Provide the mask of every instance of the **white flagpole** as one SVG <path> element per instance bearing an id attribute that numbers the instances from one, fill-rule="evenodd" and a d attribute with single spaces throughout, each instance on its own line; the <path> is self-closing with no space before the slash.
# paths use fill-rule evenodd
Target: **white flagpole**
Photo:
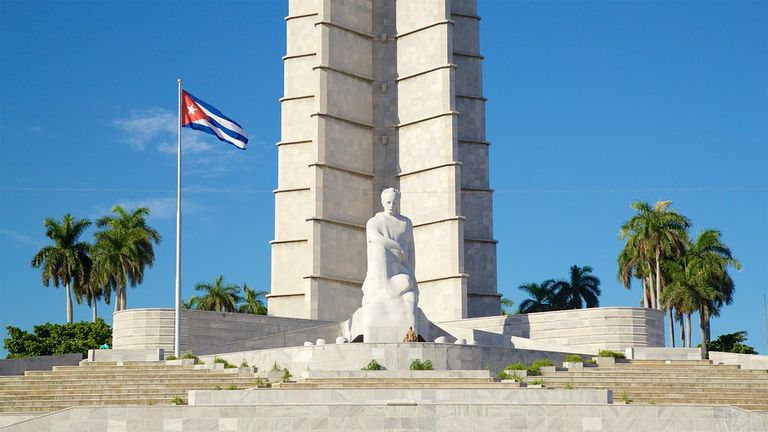
<path id="1" fill-rule="evenodd" d="M 181 341 L 181 319 L 180 315 L 181 295 L 181 156 L 182 152 L 181 145 L 182 100 L 182 80 L 178 78 L 178 115 L 177 130 L 178 134 L 177 151 L 177 202 L 176 225 L 176 265 L 175 288 L 175 320 L 174 343 L 174 355 L 179 359 L 181 355 L 180 349 Z"/>

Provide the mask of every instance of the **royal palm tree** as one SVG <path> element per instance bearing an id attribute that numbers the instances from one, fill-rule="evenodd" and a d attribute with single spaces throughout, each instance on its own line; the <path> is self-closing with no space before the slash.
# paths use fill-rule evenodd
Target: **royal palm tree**
<path id="1" fill-rule="evenodd" d="M 587 308 L 599 307 L 600 284 L 600 280 L 596 277 L 590 274 L 593 269 L 589 266 L 581 267 L 574 265 L 570 267 L 570 276 L 568 281 L 556 281 L 553 287 L 555 291 L 555 304 L 564 306 L 571 309 L 581 309 L 585 303 Z"/>
<path id="2" fill-rule="evenodd" d="M 111 298 L 112 291 L 115 290 L 114 311 L 117 312 L 123 309 L 121 297 L 128 285 L 134 286 L 142 280 L 142 269 L 136 257 L 139 253 L 136 247 L 135 236 L 124 230 L 109 228 L 96 232 L 96 242 L 93 248 L 93 265 L 90 283 L 99 287 L 107 298 Z"/>
<path id="3" fill-rule="evenodd" d="M 518 289 L 522 290 L 531 298 L 523 300 L 519 306 L 519 313 L 531 313 L 555 310 L 552 303 L 555 295 L 554 285 L 557 283 L 553 280 L 546 280 L 540 284 L 534 283 L 527 283 L 519 286 Z"/>
<path id="4" fill-rule="evenodd" d="M 678 303 L 676 307 L 688 313 L 687 319 L 688 333 L 690 335 L 690 313 L 697 309 L 700 317 L 700 324 L 702 353 L 706 359 L 708 355 L 707 343 L 710 339 L 710 321 L 712 316 L 718 316 L 723 305 L 729 304 L 733 301 L 734 283 L 727 271 L 730 266 L 740 270 L 742 265 L 733 257 L 730 249 L 720 239 L 721 233 L 716 230 L 705 230 L 696 238 L 695 242 L 689 243 L 685 254 L 679 261 L 670 263 L 666 266 L 669 270 L 671 277 L 671 291 L 665 298 L 669 297 L 669 302 Z"/>
<path id="5" fill-rule="evenodd" d="M 135 286 L 143 281 L 145 267 L 152 267 L 154 263 L 154 253 L 153 244 L 158 245 L 162 239 L 158 231 L 148 225 L 146 221 L 150 211 L 147 207 L 141 207 L 129 212 L 116 204 L 112 209 L 114 216 L 106 216 L 97 220 L 97 226 L 102 229 L 102 233 L 111 233 L 102 235 L 105 239 L 104 248 L 108 245 L 113 249 L 110 253 L 116 260 L 116 255 L 121 255 L 119 262 L 115 261 L 111 264 L 116 272 L 111 276 L 115 277 L 119 275 L 119 279 L 111 281 L 111 286 L 116 289 L 115 302 L 115 311 L 125 310 L 127 306 L 127 297 L 126 288 L 129 281 L 131 286 Z M 102 280 L 106 275 L 102 275 Z"/>
<path id="6" fill-rule="evenodd" d="M 683 255 L 688 241 L 687 230 L 690 226 L 690 220 L 675 211 L 670 209 L 671 201 L 659 201 L 652 207 L 647 202 L 635 201 L 631 206 L 637 212 L 621 227 L 620 238 L 626 241 L 625 247 L 619 256 L 619 274 L 622 281 L 629 270 L 628 264 L 634 260 L 639 269 L 636 273 L 645 276 L 651 292 L 652 307 L 656 309 L 663 309 L 660 300 L 664 281 L 661 267 L 664 260 L 677 258 Z M 674 348 L 674 322 L 673 311 L 669 309 L 669 326 L 671 343 Z"/>
<path id="7" fill-rule="evenodd" d="M 197 296 L 193 296 L 187 301 L 181 300 L 181 308 L 184 309 L 190 310 L 195 309 L 198 303 L 199 299 Z"/>
<path id="8" fill-rule="evenodd" d="M 202 282 L 195 285 L 195 290 L 204 292 L 206 294 L 198 298 L 197 305 L 197 310 L 203 310 L 225 312 L 235 312 L 237 304 L 242 300 L 240 293 L 240 287 L 235 284 L 224 284 L 224 275 L 219 275 L 212 283 Z"/>
<path id="9" fill-rule="evenodd" d="M 42 267 L 42 281 L 44 286 L 48 287 L 52 280 L 54 287 L 64 286 L 66 291 L 66 315 L 68 324 L 73 322 L 72 289 L 79 292 L 81 286 L 85 284 L 91 261 L 89 254 L 89 243 L 79 241 L 79 237 L 91 223 L 88 219 L 77 219 L 67 212 L 61 221 L 46 217 L 43 224 L 46 230 L 46 236 L 53 241 L 53 245 L 45 246 L 33 257 L 31 265 L 36 268 Z"/>
<path id="10" fill-rule="evenodd" d="M 501 297 L 500 302 L 501 310 L 501 314 L 504 315 L 511 315 L 514 305 L 514 301 L 506 297 Z"/>
<path id="11" fill-rule="evenodd" d="M 238 312 L 243 313 L 259 315 L 267 315 L 268 310 L 263 300 L 262 300 L 267 293 L 267 291 L 256 291 L 248 287 L 245 282 L 243 285 L 244 299 L 243 297 L 244 303 L 239 306 Z"/>

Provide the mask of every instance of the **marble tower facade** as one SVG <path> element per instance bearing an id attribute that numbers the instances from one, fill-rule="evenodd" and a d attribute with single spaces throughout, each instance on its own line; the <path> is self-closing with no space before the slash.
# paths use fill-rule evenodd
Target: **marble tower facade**
<path id="1" fill-rule="evenodd" d="M 475 0 L 290 0 L 284 66 L 281 137 L 278 147 L 278 186 L 275 192 L 275 236 L 272 242 L 272 289 L 268 299 L 270 315 L 334 321 L 347 320 L 360 305 L 362 283 L 366 273 L 365 222 L 380 209 L 379 194 L 387 186 L 401 189 L 401 212 L 413 219 L 416 254 L 416 275 L 420 292 L 420 305 L 429 319 L 436 322 L 499 314 L 499 297 L 496 287 L 496 247 L 492 227 L 492 195 L 488 174 L 488 143 L 485 136 L 485 99 L 482 93 L 482 57 L 479 51 L 479 23 Z"/>

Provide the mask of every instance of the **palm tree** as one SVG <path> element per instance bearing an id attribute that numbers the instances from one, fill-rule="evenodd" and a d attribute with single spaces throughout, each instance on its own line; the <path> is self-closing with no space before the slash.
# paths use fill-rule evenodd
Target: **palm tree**
<path id="1" fill-rule="evenodd" d="M 130 233 L 123 230 L 109 228 L 96 232 L 96 242 L 93 249 L 93 266 L 91 274 L 91 284 L 98 286 L 103 292 L 106 298 L 110 298 L 113 290 L 115 291 L 115 312 L 122 310 L 121 295 L 129 284 L 133 287 L 142 280 L 142 270 L 136 258 L 137 254 L 136 246 Z"/>
<path id="2" fill-rule="evenodd" d="M 580 267 L 573 264 L 570 268 L 570 276 L 569 281 L 557 281 L 554 286 L 555 292 L 555 304 L 559 304 L 571 309 L 580 309 L 585 303 L 587 308 L 599 307 L 600 284 L 600 280 L 596 277 L 590 274 L 593 269 L 589 266 Z"/>
<path id="3" fill-rule="evenodd" d="M 716 230 L 704 230 L 693 243 L 689 243 L 684 257 L 678 262 L 672 262 L 667 265 L 671 275 L 671 290 L 668 296 L 670 302 L 676 303 L 677 308 L 687 313 L 688 334 L 690 334 L 690 314 L 695 310 L 699 311 L 700 318 L 701 344 L 703 357 L 708 358 L 707 343 L 710 339 L 710 321 L 712 316 L 718 316 L 723 305 L 729 304 L 733 301 L 734 283 L 727 271 L 731 265 L 740 271 L 742 265 L 733 257 L 730 249 L 720 239 L 720 232 Z"/>
<path id="4" fill-rule="evenodd" d="M 195 296 L 193 296 L 187 301 L 181 300 L 181 308 L 184 309 L 190 310 L 195 309 L 199 301 L 199 297 Z"/>
<path id="5" fill-rule="evenodd" d="M 256 291 L 248 287 L 246 283 L 243 284 L 244 299 L 244 303 L 239 306 L 238 312 L 243 313 L 259 315 L 267 315 L 268 310 L 262 299 L 268 293 L 265 291 Z"/>
<path id="6" fill-rule="evenodd" d="M 501 314 L 504 315 L 510 315 L 514 305 L 514 301 L 506 297 L 501 297 L 500 301 L 501 309 Z"/>
<path id="7" fill-rule="evenodd" d="M 55 244 L 43 247 L 33 258 L 30 264 L 35 268 L 42 268 L 42 284 L 47 287 L 52 280 L 54 287 L 64 286 L 66 291 L 66 314 L 68 324 L 73 322 L 72 288 L 74 283 L 74 290 L 78 291 L 85 282 L 91 263 L 88 243 L 79 241 L 79 237 L 91 223 L 88 219 L 77 219 L 67 212 L 61 221 L 46 217 L 43 224 L 46 229 L 46 235 Z"/>
<path id="8" fill-rule="evenodd" d="M 202 310 L 226 312 L 235 312 L 237 304 L 243 299 L 239 293 L 241 288 L 234 284 L 224 284 L 224 275 L 220 275 L 211 283 L 201 282 L 195 285 L 195 290 L 205 292 L 205 296 L 199 297 L 197 304 L 197 309 Z"/>
<path id="9" fill-rule="evenodd" d="M 664 282 L 661 268 L 662 262 L 666 259 L 674 259 L 682 256 L 688 241 L 687 230 L 690 226 L 690 220 L 673 210 L 669 209 L 672 201 L 659 201 L 653 208 L 647 202 L 635 201 L 631 207 L 638 212 L 621 227 L 620 238 L 626 241 L 625 247 L 619 255 L 619 276 L 627 288 L 626 278 L 628 274 L 644 276 L 650 292 L 652 307 L 656 309 L 663 309 L 660 300 Z M 673 312 L 670 307 L 669 311 L 670 329 L 670 341 L 674 348 L 674 323 Z"/>
<path id="10" fill-rule="evenodd" d="M 124 209 L 119 205 L 115 205 L 111 210 L 117 216 L 106 216 L 97 220 L 97 226 L 102 229 L 104 240 L 103 247 L 108 245 L 112 249 L 109 253 L 114 259 L 109 267 L 116 271 L 111 275 L 114 280 L 109 284 L 116 289 L 115 311 L 125 310 L 127 306 L 127 281 L 134 287 L 143 281 L 145 267 L 152 267 L 154 263 L 154 256 L 153 243 L 156 245 L 160 243 L 161 237 L 157 230 L 147 225 L 146 220 L 150 212 L 147 207 L 141 207 L 129 212 Z M 109 275 L 101 274 L 102 281 Z"/>
<path id="11" fill-rule="evenodd" d="M 531 298 L 522 301 L 519 306 L 519 313 L 529 313 L 542 312 L 554 310 L 552 304 L 555 293 L 554 286 L 557 282 L 551 279 L 545 281 L 540 284 L 534 283 L 527 283 L 519 286 L 518 288 L 528 294 Z"/>

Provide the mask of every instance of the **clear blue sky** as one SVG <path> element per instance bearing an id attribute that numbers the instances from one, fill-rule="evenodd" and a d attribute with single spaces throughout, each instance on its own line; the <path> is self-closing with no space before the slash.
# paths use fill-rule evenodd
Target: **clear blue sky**
<path id="1" fill-rule="evenodd" d="M 479 1 L 481 32 L 490 155 L 498 257 L 499 291 L 519 304 L 523 297 L 518 284 L 566 276 L 569 265 L 591 265 L 602 282 L 604 306 L 638 306 L 640 289 L 624 290 L 616 279 L 616 256 L 622 247 L 617 230 L 630 215 L 632 200 L 672 200 L 676 209 L 694 220 L 693 234 L 704 228 L 718 228 L 745 268 L 734 275 L 736 298 L 713 323 L 713 335 L 747 329 L 751 345 L 768 354 L 763 303 L 768 287 L 768 146 L 766 2 L 762 1 Z M 39 270 L 30 267 L 31 257 L 47 242 L 41 223 L 46 216 L 59 218 L 66 212 L 93 219 L 106 214 L 114 204 L 151 207 L 150 223 L 164 235 L 154 268 L 148 269 L 144 284 L 128 291 L 128 307 L 172 307 L 174 292 L 175 130 L 176 78 L 183 77 L 186 88 L 240 122 L 252 136 L 245 153 L 199 132 L 185 131 L 183 279 L 186 299 L 195 283 L 223 274 L 230 281 L 268 290 L 276 176 L 285 29 L 286 2 L 51 2 L 3 0 L 0 5 L 0 324 L 29 329 L 36 323 L 65 321 L 64 290 L 42 287 Z M 76 320 L 90 319 L 89 308 L 75 305 Z M 101 304 L 100 313 L 111 323 L 110 308 Z"/>

